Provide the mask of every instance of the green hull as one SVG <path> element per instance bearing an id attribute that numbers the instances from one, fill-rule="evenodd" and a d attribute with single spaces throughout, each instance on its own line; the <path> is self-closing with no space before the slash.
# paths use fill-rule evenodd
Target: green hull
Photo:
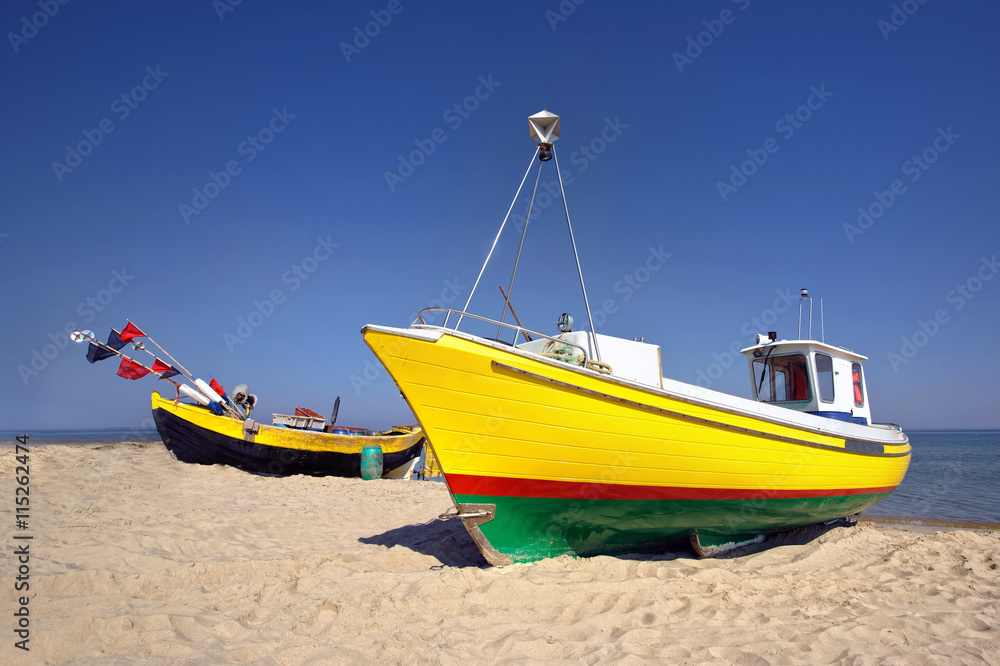
<path id="1" fill-rule="evenodd" d="M 466 513 L 462 505 L 475 508 L 495 506 L 490 519 L 466 524 L 471 531 L 478 529 L 491 550 L 511 562 L 528 562 L 567 554 L 579 556 L 610 554 L 659 552 L 688 543 L 693 535 L 699 536 L 703 543 L 715 545 L 747 542 L 757 535 L 819 523 L 854 514 L 879 502 L 891 493 L 883 493 L 811 498 L 696 500 L 601 500 L 472 495 L 455 495 L 461 513 Z"/>

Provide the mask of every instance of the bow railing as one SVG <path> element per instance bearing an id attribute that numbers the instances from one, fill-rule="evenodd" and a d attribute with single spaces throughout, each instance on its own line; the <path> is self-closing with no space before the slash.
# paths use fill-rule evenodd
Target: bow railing
<path id="1" fill-rule="evenodd" d="M 516 346 L 518 337 L 523 335 L 526 341 L 531 341 L 535 338 L 548 340 L 555 345 L 566 345 L 578 349 L 583 355 L 585 365 L 590 356 L 586 348 L 579 344 L 567 340 L 524 328 L 520 326 L 457 310 L 441 307 L 429 307 L 420 311 L 411 326 L 433 326 L 441 328 L 446 328 L 451 315 L 456 315 L 462 318 L 469 318 L 514 331 L 514 338 L 512 343 L 508 343 L 498 337 L 490 340 Z M 427 323 L 424 319 L 424 315 L 430 312 L 440 312 L 445 313 L 445 323 L 439 326 Z M 453 330 L 458 330 L 457 323 Z"/>

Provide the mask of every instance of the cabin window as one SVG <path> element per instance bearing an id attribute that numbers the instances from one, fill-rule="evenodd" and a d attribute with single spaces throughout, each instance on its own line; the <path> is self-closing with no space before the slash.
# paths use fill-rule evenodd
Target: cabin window
<path id="1" fill-rule="evenodd" d="M 854 404 L 859 407 L 864 406 L 864 394 L 863 390 L 861 366 L 857 363 L 852 363 L 852 377 L 854 397 Z"/>
<path id="2" fill-rule="evenodd" d="M 817 382 L 820 400 L 824 402 L 834 402 L 834 376 L 832 359 L 829 355 L 818 353 L 815 356 L 817 378 Z"/>
<path id="3" fill-rule="evenodd" d="M 807 401 L 811 399 L 811 391 L 809 386 L 806 356 L 800 354 L 789 355 L 755 360 L 753 364 L 758 400 L 765 402 Z"/>

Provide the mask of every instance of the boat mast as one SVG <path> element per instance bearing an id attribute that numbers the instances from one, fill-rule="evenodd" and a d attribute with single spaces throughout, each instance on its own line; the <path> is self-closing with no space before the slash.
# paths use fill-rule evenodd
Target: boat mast
<path id="1" fill-rule="evenodd" d="M 565 214 L 591 331 L 593 335 L 594 356 L 597 361 L 601 360 L 597 339 L 596 329 L 594 325 L 581 265 L 570 216 L 563 182 L 553 142 L 560 137 L 560 117 L 544 110 L 529 117 L 530 135 L 538 144 L 526 171 L 476 280 L 456 325 L 457 328 L 469 306 L 487 265 L 493 253 L 512 210 L 528 176 L 536 154 L 540 162 L 532 199 L 533 204 L 541 169 L 541 163 L 554 160 Z M 526 220 L 517 259 L 505 299 L 505 304 L 501 322 L 506 313 L 526 233 L 528 224 Z M 447 316 L 444 324 L 447 326 Z"/>
<path id="2" fill-rule="evenodd" d="M 571 221 L 563 182 L 557 156 L 553 142 L 560 137 L 560 117 L 544 110 L 528 118 L 532 138 L 539 142 L 538 148 L 540 161 L 544 162 L 550 159 L 554 159 L 571 242 L 575 258 L 591 331 L 593 335 L 594 354 L 597 361 L 601 360 L 598 346 L 596 330 L 593 321 L 577 247 Z"/>
<path id="3" fill-rule="evenodd" d="M 593 321 L 578 252 L 571 223 L 562 179 L 554 146 L 551 149 L 556 164 L 557 174 L 569 231 L 577 266 L 587 312 L 590 329 L 593 335 L 593 342 L 595 357 L 599 363 L 601 360 L 597 338 L 596 330 Z"/>
<path id="4" fill-rule="evenodd" d="M 456 325 L 456 331 L 460 324 L 465 313 L 466 313 L 480 281 L 491 257 L 495 249 L 504 228 L 534 162 L 534 154 L 533 154 L 520 184 L 491 247 L 472 289 Z M 447 327 L 450 312 L 445 319 L 444 326 Z"/>
<path id="5" fill-rule="evenodd" d="M 509 308 L 513 314 L 513 309 L 510 302 L 513 286 L 527 233 L 540 179 L 542 162 L 540 159 L 538 168 L 536 172 L 536 178 L 522 231 L 521 239 L 508 288 L 506 293 L 504 293 L 505 305 L 500 320 L 500 325 L 497 335 L 498 340 L 501 336 L 506 313 Z M 515 332 L 514 340 L 512 344 L 516 345 L 518 336 L 520 332 Z"/>

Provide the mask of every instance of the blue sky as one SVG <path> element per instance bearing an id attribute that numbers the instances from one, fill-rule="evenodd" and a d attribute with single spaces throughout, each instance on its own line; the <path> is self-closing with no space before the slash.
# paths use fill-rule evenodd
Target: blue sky
<path id="1" fill-rule="evenodd" d="M 16 0 L 3 4 L 0 242 L 4 357 L 0 379 L 2 428 L 136 427 L 149 417 L 149 392 L 166 382 L 118 379 L 114 360 L 88 365 L 84 347 L 64 340 L 73 325 L 103 334 L 131 319 L 198 376 L 251 385 L 264 420 L 301 404 L 326 414 L 341 395 L 340 423 L 376 427 L 413 422 L 410 412 L 358 333 L 365 323 L 404 325 L 423 306 L 463 304 L 534 149 L 526 117 L 544 108 L 562 116 L 562 138 L 556 143 L 590 300 L 600 332 L 659 343 L 666 376 L 745 396 L 751 391 L 745 361 L 730 354 L 767 329 L 794 338 L 800 287 L 823 299 L 825 340 L 865 354 L 873 417 L 912 428 L 1000 428 L 998 229 L 1000 6 L 993 2 L 764 2 L 638 3 L 577 2 L 437 3 L 414 0 L 267 5 L 261 2 L 97 3 Z M 561 206 L 549 200 L 530 226 L 512 301 L 526 327 L 551 331 L 563 310 L 586 320 Z M 519 238 L 516 226 L 506 232 L 470 309 L 497 318 Z"/>

